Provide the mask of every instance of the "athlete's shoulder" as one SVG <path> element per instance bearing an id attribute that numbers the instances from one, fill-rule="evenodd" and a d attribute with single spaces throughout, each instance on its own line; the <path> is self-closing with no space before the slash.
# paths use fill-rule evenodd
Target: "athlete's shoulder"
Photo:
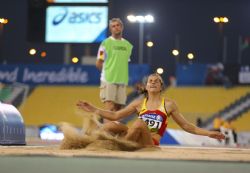
<path id="1" fill-rule="evenodd" d="M 164 99 L 165 105 L 171 105 L 176 106 L 176 101 L 173 100 L 169 98 L 165 97 Z"/>
<path id="2" fill-rule="evenodd" d="M 165 105 L 164 106 L 168 113 L 168 114 L 172 114 L 171 113 L 178 110 L 178 107 L 176 101 L 173 100 L 168 98 L 165 98 Z"/>

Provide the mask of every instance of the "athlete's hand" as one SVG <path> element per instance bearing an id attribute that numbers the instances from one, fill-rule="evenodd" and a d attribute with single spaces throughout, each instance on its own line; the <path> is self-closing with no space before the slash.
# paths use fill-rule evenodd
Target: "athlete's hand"
<path id="1" fill-rule="evenodd" d="M 86 101 L 78 101 L 76 105 L 79 109 L 82 109 L 88 112 L 90 112 L 95 113 L 93 112 L 97 111 L 97 108 L 91 104 Z"/>
<path id="2" fill-rule="evenodd" d="M 211 138 L 215 138 L 216 139 L 221 140 L 225 139 L 225 135 L 220 132 L 216 131 L 210 131 L 209 137 Z"/>

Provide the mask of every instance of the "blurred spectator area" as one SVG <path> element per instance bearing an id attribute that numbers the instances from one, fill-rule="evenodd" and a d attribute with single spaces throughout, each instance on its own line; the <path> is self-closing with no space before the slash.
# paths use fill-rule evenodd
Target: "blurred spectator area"
<path id="1" fill-rule="evenodd" d="M 223 85 L 223 82 L 230 82 L 231 85 L 248 84 L 250 84 L 250 81 L 244 83 L 240 82 L 239 76 L 241 72 L 242 67 L 240 65 L 234 64 L 229 64 L 216 63 L 212 64 L 178 64 L 177 67 L 176 73 L 177 85 L 180 86 L 198 86 L 207 84 L 212 85 Z"/>

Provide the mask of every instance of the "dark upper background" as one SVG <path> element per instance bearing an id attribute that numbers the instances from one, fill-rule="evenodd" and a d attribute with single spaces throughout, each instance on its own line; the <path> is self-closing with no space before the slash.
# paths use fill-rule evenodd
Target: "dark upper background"
<path id="1" fill-rule="evenodd" d="M 133 43 L 134 47 L 132 58 L 132 63 L 138 63 L 138 45 L 139 29 L 138 24 L 129 23 L 125 17 L 130 14 L 151 14 L 155 17 L 155 22 L 151 24 L 145 24 L 144 39 L 150 39 L 154 41 L 154 46 L 151 51 L 152 55 L 151 65 L 153 70 L 159 67 L 163 67 L 166 72 L 170 75 L 174 74 L 175 64 L 174 58 L 170 51 L 174 48 L 175 38 L 178 33 L 180 40 L 180 62 L 187 63 L 186 56 L 187 52 L 192 52 L 195 56 L 194 63 L 216 63 L 222 61 L 221 54 L 222 49 L 221 36 L 226 36 L 228 41 L 227 57 L 226 64 L 237 64 L 238 52 L 238 39 L 240 35 L 244 38 L 250 37 L 250 0 L 110 0 L 110 18 L 115 17 L 120 17 L 125 23 L 124 37 Z M 15 64 L 25 63 L 40 64 L 63 64 L 64 48 L 64 44 L 48 44 L 31 42 L 27 40 L 28 22 L 28 0 L 0 0 L 0 17 L 7 18 L 10 22 L 4 28 L 0 37 L 0 63 Z M 85 47 L 89 45 L 92 56 L 96 55 L 98 44 L 72 44 L 72 56 L 77 56 L 82 57 L 85 53 Z M 229 23 L 225 24 L 221 33 L 217 24 L 212 21 L 214 16 L 225 16 L 229 18 Z M 47 58 L 42 58 L 28 55 L 28 50 L 33 47 L 47 52 Z M 250 64 L 250 48 L 246 48 L 242 53 L 242 64 Z M 144 48 L 144 63 L 148 63 L 148 51 L 146 45 Z M 38 35 L 40 31 L 36 31 Z"/>

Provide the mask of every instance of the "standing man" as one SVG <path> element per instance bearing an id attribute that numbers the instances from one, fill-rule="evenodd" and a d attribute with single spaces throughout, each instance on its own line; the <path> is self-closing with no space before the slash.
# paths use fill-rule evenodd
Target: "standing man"
<path id="1" fill-rule="evenodd" d="M 126 102 L 126 98 L 127 96 L 126 91 L 126 87 L 128 83 L 129 78 L 128 65 L 133 47 L 131 43 L 122 37 L 123 25 L 122 21 L 118 18 L 114 18 L 109 21 L 109 27 L 111 34 L 111 36 L 103 41 L 100 46 L 98 52 L 96 64 L 96 67 L 101 71 L 101 75 L 100 96 L 101 99 L 104 104 L 105 108 L 111 111 L 116 111 L 120 109 Z"/>

